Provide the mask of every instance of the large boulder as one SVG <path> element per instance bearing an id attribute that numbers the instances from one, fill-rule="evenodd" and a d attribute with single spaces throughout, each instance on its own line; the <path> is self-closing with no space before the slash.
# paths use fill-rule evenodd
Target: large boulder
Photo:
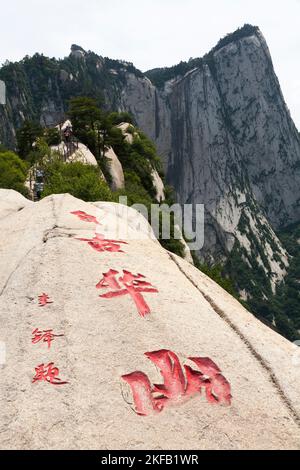
<path id="1" fill-rule="evenodd" d="M 21 203 L 16 193 L 0 190 L 0 353 L 0 448 L 19 449 L 293 449 L 299 449 L 300 369 L 296 367 L 297 347 L 258 321 L 233 298 L 193 266 L 164 250 L 154 238 L 144 219 L 134 211 L 119 205 L 111 203 L 86 203 L 67 195 L 50 196 L 37 203 Z"/>
<path id="2" fill-rule="evenodd" d="M 105 156 L 107 160 L 108 164 L 108 170 L 110 174 L 111 178 L 111 186 L 113 191 L 118 191 L 116 190 L 124 189 L 125 185 L 125 179 L 122 165 L 112 147 L 108 147 L 105 152 Z"/>
<path id="3" fill-rule="evenodd" d="M 32 202 L 19 193 L 13 190 L 7 189 L 0 189 L 0 222 L 4 218 L 11 214 L 16 214 L 16 212 L 20 211 L 27 206 L 31 206 Z"/>

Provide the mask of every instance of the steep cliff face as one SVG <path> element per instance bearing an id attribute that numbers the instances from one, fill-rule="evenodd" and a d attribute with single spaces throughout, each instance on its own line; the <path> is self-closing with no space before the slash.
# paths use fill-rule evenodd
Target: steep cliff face
<path id="1" fill-rule="evenodd" d="M 260 273 L 254 280 L 253 290 L 243 280 L 238 285 L 246 298 L 259 290 L 261 297 L 267 297 L 274 291 L 276 283 L 283 279 L 289 262 L 287 254 L 273 230 L 300 220 L 300 139 L 283 98 L 266 42 L 258 28 L 247 26 L 224 39 L 203 59 L 196 59 L 169 69 L 157 69 L 144 75 L 130 64 L 106 59 L 76 47 L 68 58 L 58 61 L 39 56 L 2 68 L 0 77 L 7 82 L 8 98 L 6 107 L 0 106 L 0 141 L 13 144 L 16 130 L 24 118 L 36 118 L 49 125 L 56 123 L 63 115 L 70 97 L 76 95 L 90 95 L 100 99 L 107 108 L 132 112 L 138 125 L 156 144 L 165 164 L 167 179 L 175 188 L 179 203 L 205 204 L 205 246 L 198 254 L 203 260 L 227 262 L 227 271 L 235 274 L 236 259 L 243 260 L 246 269 Z"/>
<path id="2" fill-rule="evenodd" d="M 224 263 L 232 253 L 254 272 L 264 273 L 266 280 L 261 286 L 262 275 L 255 279 L 253 288 L 245 285 L 245 297 L 252 296 L 258 288 L 261 296 L 267 298 L 286 274 L 289 259 L 273 230 L 299 220 L 300 216 L 299 194 L 300 172 L 300 142 L 299 135 L 284 101 L 265 39 L 257 28 L 246 28 L 223 41 L 211 52 L 183 75 L 168 76 L 168 69 L 155 71 L 148 74 L 156 84 L 165 75 L 168 79 L 152 97 L 152 126 L 145 126 L 145 118 L 141 113 L 144 106 L 134 111 L 141 124 L 156 142 L 166 164 L 168 181 L 175 187 L 179 202 L 184 203 L 204 203 L 206 212 L 205 245 L 199 255 L 207 260 L 219 260 Z M 232 273 L 232 262 L 227 267 Z"/>
<path id="3" fill-rule="evenodd" d="M 180 184 L 175 178 L 184 170 L 187 160 L 198 167 L 194 173 L 201 191 L 208 193 L 203 187 L 207 180 L 212 181 L 217 180 L 213 190 L 217 196 L 219 192 L 218 180 L 221 180 L 222 194 L 229 183 L 228 178 L 236 184 L 245 188 L 241 175 L 248 179 L 252 193 L 265 211 L 272 224 L 276 227 L 299 220 L 300 139 L 286 107 L 272 64 L 266 44 L 260 32 L 253 35 L 230 44 L 211 54 L 207 65 L 191 73 L 180 82 L 172 87 L 171 96 L 171 114 L 174 120 L 173 132 L 178 139 L 178 131 L 186 126 L 184 141 L 186 146 L 178 146 L 178 140 L 173 140 L 172 151 L 172 158 L 169 162 L 169 177 L 176 185 L 182 198 L 186 198 L 191 181 L 183 177 Z M 203 174 L 204 169 L 209 173 L 208 178 Z"/>
<path id="4" fill-rule="evenodd" d="M 214 51 L 204 58 L 201 66 L 189 72 L 182 78 L 176 79 L 165 86 L 171 119 L 171 149 L 167 156 L 167 172 L 169 180 L 175 187 L 181 202 L 204 202 L 208 213 L 208 218 L 213 218 L 219 226 L 221 213 L 221 226 L 224 232 L 233 233 L 239 222 L 238 209 L 239 193 L 245 193 L 256 200 L 275 228 L 297 221 L 300 216 L 299 193 L 300 171 L 300 139 L 284 101 L 265 40 L 258 29 L 253 34 L 234 41 Z M 160 149 L 160 139 L 156 140 Z M 166 141 L 170 139 L 168 134 Z"/>
<path id="5" fill-rule="evenodd" d="M 299 191 L 300 173 L 300 138 L 283 98 L 267 45 L 260 31 L 254 28 L 251 33 L 214 50 L 200 62 L 199 66 L 187 72 L 183 77 L 175 76 L 164 84 L 163 89 L 158 89 L 144 79 L 131 75 L 122 91 L 122 97 L 119 106 L 132 112 L 138 123 L 156 143 L 166 165 L 168 181 L 174 186 L 180 203 L 204 203 L 206 210 L 206 243 L 205 256 L 227 255 L 231 251 L 240 219 L 242 206 L 252 201 L 276 229 L 300 219 Z"/>
<path id="6" fill-rule="evenodd" d="M 273 230 L 299 220 L 300 146 L 300 139 L 283 98 L 267 45 L 260 31 L 256 28 L 245 29 L 222 42 L 209 54 L 199 61 L 190 65 L 191 69 L 180 76 L 177 71 L 159 70 L 148 73 L 153 82 L 161 85 L 155 89 L 144 81 L 143 85 L 147 92 L 142 95 L 134 92 L 140 88 L 131 84 L 130 93 L 124 89 L 122 106 L 130 108 L 138 122 L 155 141 L 165 162 L 168 180 L 176 189 L 178 200 L 182 203 L 205 204 L 206 219 L 204 249 L 198 254 L 204 259 L 225 262 L 233 255 L 227 266 L 229 272 L 236 278 L 236 269 L 233 273 L 234 260 L 239 259 L 244 271 L 250 268 L 252 273 L 260 273 L 250 287 L 240 271 L 239 282 L 240 291 L 247 299 L 256 293 L 266 299 L 284 277 L 289 262 L 287 254 Z M 165 75 L 168 81 L 160 82 Z"/>

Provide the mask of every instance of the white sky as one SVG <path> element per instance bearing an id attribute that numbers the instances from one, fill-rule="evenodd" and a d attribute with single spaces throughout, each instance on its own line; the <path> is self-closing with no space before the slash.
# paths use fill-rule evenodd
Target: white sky
<path id="1" fill-rule="evenodd" d="M 19 60 L 24 56 L 39 52 L 52 57 L 62 57 L 68 55 L 71 43 L 76 43 L 103 56 L 131 61 L 139 68 L 144 71 L 151 68 L 174 65 L 182 60 L 187 60 L 191 57 L 200 57 L 210 50 L 221 37 L 246 23 L 250 23 L 259 26 L 267 40 L 288 106 L 297 125 L 300 130 L 300 0 L 99 0 L 51 0 L 46 2 L 39 0 L 11 0 L 6 3 L 2 0 L 0 7 L 0 64 L 7 60 Z"/>

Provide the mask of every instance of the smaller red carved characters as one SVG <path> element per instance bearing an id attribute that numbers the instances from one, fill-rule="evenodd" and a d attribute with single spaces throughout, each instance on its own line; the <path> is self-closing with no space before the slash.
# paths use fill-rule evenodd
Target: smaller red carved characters
<path id="1" fill-rule="evenodd" d="M 102 298 L 109 299 L 129 294 L 134 301 L 140 316 L 143 317 L 151 313 L 150 309 L 141 293 L 158 293 L 157 289 L 153 287 L 150 283 L 145 281 L 145 277 L 141 274 L 135 275 L 128 271 L 123 270 L 123 276 L 117 271 L 111 269 L 107 273 L 103 273 L 103 277 L 96 286 L 97 289 L 111 288 L 111 292 L 99 296 Z"/>
<path id="2" fill-rule="evenodd" d="M 56 367 L 54 367 L 54 363 L 50 363 L 47 365 L 41 364 L 35 368 L 36 375 L 35 376 L 32 381 L 32 383 L 35 383 L 40 381 L 42 382 L 44 381 L 49 383 L 53 385 L 64 385 L 69 383 L 65 381 L 62 381 L 59 377 L 59 369 Z"/>
<path id="3" fill-rule="evenodd" d="M 98 225 L 102 225 L 98 221 L 96 217 L 88 214 L 83 211 L 73 211 L 75 212 L 71 212 L 71 214 L 76 216 L 81 220 L 87 222 L 94 223 Z"/>
<path id="4" fill-rule="evenodd" d="M 50 301 L 50 299 L 48 295 L 49 294 L 44 293 L 38 296 L 39 303 L 39 306 L 42 307 L 47 306 L 45 305 L 53 303 L 54 302 Z"/>
<path id="5" fill-rule="evenodd" d="M 134 411 L 141 416 L 147 416 L 152 414 L 161 412 L 165 407 L 182 403 L 205 390 L 206 398 L 209 404 L 218 404 L 231 405 L 231 388 L 229 383 L 226 378 L 222 375 L 218 366 L 210 358 L 188 358 L 197 365 L 198 371 L 185 364 L 183 369 L 177 356 L 174 352 L 167 350 L 161 350 L 152 352 L 145 353 L 146 357 L 152 361 L 157 366 L 161 373 L 163 380 L 163 384 L 157 384 L 151 385 L 150 381 L 147 375 L 142 372 L 137 371 L 121 377 L 130 386 L 134 403 Z"/>
<path id="6" fill-rule="evenodd" d="M 119 241 L 107 239 L 105 239 L 104 235 L 97 233 L 96 233 L 94 237 L 91 239 L 80 238 L 76 238 L 76 240 L 87 242 L 89 246 L 91 246 L 95 251 L 100 252 L 106 252 L 104 251 L 115 253 L 117 252 L 122 253 L 124 252 L 121 249 L 121 244 L 127 245 L 127 242 L 123 241 Z"/>
<path id="7" fill-rule="evenodd" d="M 35 329 L 32 333 L 33 336 L 32 341 L 33 344 L 36 344 L 42 341 L 48 344 L 48 349 L 50 349 L 52 341 L 53 341 L 55 337 L 61 337 L 65 335 L 58 335 L 54 334 L 52 329 L 48 330 L 40 331 L 39 329 Z"/>

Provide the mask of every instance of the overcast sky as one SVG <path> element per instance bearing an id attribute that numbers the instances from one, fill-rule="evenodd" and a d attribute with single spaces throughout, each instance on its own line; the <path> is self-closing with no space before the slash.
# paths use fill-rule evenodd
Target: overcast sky
<path id="1" fill-rule="evenodd" d="M 144 71 L 154 67 L 169 66 L 192 57 L 200 57 L 210 50 L 221 37 L 246 23 L 258 25 L 266 38 L 272 54 L 276 72 L 279 77 L 288 106 L 299 130 L 300 128 L 300 0 L 132 0 L 52 0 L 47 2 L 39 0 L 10 0 L 0 6 L 0 64 L 7 60 L 19 60 L 24 56 L 39 52 L 52 57 L 63 57 L 68 55 L 71 43 L 76 43 L 103 56 L 131 61 L 139 68 Z"/>

